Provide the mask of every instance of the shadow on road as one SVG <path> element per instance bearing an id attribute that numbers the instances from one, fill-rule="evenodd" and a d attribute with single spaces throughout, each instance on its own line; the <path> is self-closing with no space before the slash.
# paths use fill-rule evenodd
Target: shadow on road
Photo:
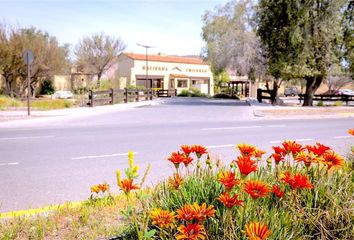
<path id="1" fill-rule="evenodd" d="M 245 101 L 238 100 L 232 99 L 215 99 L 209 98 L 189 97 L 173 97 L 175 98 L 162 99 L 163 105 L 167 105 L 194 106 L 206 106 L 210 105 L 217 106 L 249 106 L 249 104 Z"/>

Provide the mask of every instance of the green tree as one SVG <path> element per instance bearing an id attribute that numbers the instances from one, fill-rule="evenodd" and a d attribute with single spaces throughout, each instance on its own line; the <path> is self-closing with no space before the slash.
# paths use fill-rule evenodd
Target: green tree
<path id="1" fill-rule="evenodd" d="M 228 73 L 224 70 L 220 71 L 217 71 L 213 70 L 213 76 L 215 89 L 216 93 L 220 93 L 221 92 L 221 88 L 222 86 L 230 81 L 230 77 Z"/>
<path id="2" fill-rule="evenodd" d="M 77 60 L 77 65 L 85 71 L 83 72 L 98 76 L 97 77 L 97 86 L 100 87 L 100 80 L 104 72 L 106 71 L 115 63 L 118 56 L 126 47 L 123 41 L 119 38 L 115 38 L 111 36 L 102 33 L 98 34 L 94 34 L 88 37 L 84 37 L 78 44 L 76 47 L 75 53 Z"/>
<path id="3" fill-rule="evenodd" d="M 353 80 L 354 78 L 354 0 L 350 0 L 347 4 L 343 15 L 343 42 L 342 46 L 343 52 L 343 59 L 346 63 L 347 69 L 350 74 L 351 74 Z"/>
<path id="4" fill-rule="evenodd" d="M 216 73 L 224 72 L 222 70 L 230 69 L 236 72 L 240 75 L 246 75 L 251 79 L 262 76 L 264 72 L 264 60 L 261 51 L 259 38 L 257 37 L 253 23 L 254 7 L 253 1 L 249 0 L 244 0 L 240 1 L 232 1 L 223 6 L 218 8 L 213 11 L 207 11 L 202 18 L 204 23 L 202 36 L 206 44 L 206 54 L 211 63 Z"/>
<path id="5" fill-rule="evenodd" d="M 23 62 L 22 56 L 25 49 L 29 49 L 33 51 L 35 58 L 31 66 L 31 92 L 34 96 L 36 89 L 40 82 L 46 79 L 51 79 L 56 74 L 61 74 L 67 72 L 69 68 L 68 52 L 69 54 L 68 46 L 59 46 L 59 44 L 55 37 L 49 36 L 49 34 L 33 28 L 29 28 L 17 29 L 12 27 L 8 27 L 3 24 L 0 28 L 0 71 L 5 80 L 6 88 L 7 93 L 11 96 L 23 96 L 27 89 L 27 68 Z"/>
<path id="6" fill-rule="evenodd" d="M 258 28 L 257 32 L 261 39 L 266 53 L 268 66 L 268 72 L 277 79 L 287 80 L 293 78 L 302 78 L 306 80 L 306 89 L 305 93 L 304 106 L 312 106 L 313 95 L 320 85 L 328 75 L 331 65 L 339 63 L 339 41 L 341 37 L 340 25 L 341 15 L 341 10 L 344 6 L 345 0 L 313 0 L 309 1 L 297 0 L 260 0 L 257 16 L 258 22 Z"/>

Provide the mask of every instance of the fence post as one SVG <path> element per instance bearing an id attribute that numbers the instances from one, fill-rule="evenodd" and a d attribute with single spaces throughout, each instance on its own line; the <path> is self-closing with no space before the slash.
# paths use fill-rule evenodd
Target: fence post
<path id="1" fill-rule="evenodd" d="M 128 89 L 126 88 L 124 88 L 124 103 L 128 103 Z"/>
<path id="2" fill-rule="evenodd" d="M 93 93 L 93 91 L 91 90 L 89 90 L 89 101 L 90 107 L 93 107 L 94 103 L 94 99 L 92 98 L 94 98 Z"/>
<path id="3" fill-rule="evenodd" d="M 109 91 L 110 91 L 111 103 L 113 106 L 114 102 L 114 92 L 113 88 L 110 88 Z"/>
<path id="4" fill-rule="evenodd" d="M 257 91 L 257 99 L 259 103 L 262 103 L 262 89 L 258 88 Z"/>
<path id="5" fill-rule="evenodd" d="M 149 89 L 146 89 L 146 93 L 145 91 L 146 95 L 145 100 L 149 100 Z"/>
<path id="6" fill-rule="evenodd" d="M 151 88 L 149 91 L 150 96 L 150 100 L 153 100 L 153 90 Z"/>
<path id="7" fill-rule="evenodd" d="M 177 96 L 177 89 L 174 89 L 174 96 Z"/>
<path id="8" fill-rule="evenodd" d="M 137 88 L 135 92 L 136 94 L 136 102 L 139 102 L 139 91 Z"/>

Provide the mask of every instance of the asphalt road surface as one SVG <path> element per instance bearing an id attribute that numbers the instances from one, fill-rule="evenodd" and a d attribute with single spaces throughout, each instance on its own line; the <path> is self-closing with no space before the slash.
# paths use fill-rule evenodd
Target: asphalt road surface
<path id="1" fill-rule="evenodd" d="M 307 145 L 318 141 L 331 146 L 340 153 L 346 154 L 353 141 L 345 132 L 354 125 L 353 118 L 301 120 L 267 120 L 253 116 L 253 108 L 244 103 L 227 100 L 171 99 L 160 105 L 115 111 L 99 115 L 70 118 L 54 118 L 36 123 L 23 121 L 10 127 L 0 127 L 0 212 L 39 207 L 70 201 L 84 200 L 90 196 L 90 186 L 106 181 L 112 186 L 114 193 L 118 191 L 115 182 L 115 170 L 127 166 L 127 153 L 130 149 L 136 153 L 136 160 L 142 169 L 150 162 L 153 167 L 146 183 L 151 184 L 173 173 L 173 167 L 166 160 L 171 151 L 175 151 L 183 144 L 201 144 L 207 146 L 214 158 L 220 158 L 225 162 L 229 162 L 236 158 L 237 154 L 235 147 L 236 143 L 250 143 L 269 151 L 272 145 L 280 144 L 284 139 L 293 139 Z"/>

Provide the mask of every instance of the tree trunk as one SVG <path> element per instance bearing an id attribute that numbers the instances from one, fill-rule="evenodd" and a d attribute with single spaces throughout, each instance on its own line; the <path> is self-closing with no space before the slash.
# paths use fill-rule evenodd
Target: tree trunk
<path id="1" fill-rule="evenodd" d="M 323 76 L 318 76 L 316 77 L 307 77 L 306 80 L 306 89 L 305 93 L 303 106 L 313 106 L 313 98 L 314 94 L 317 90 L 321 84 L 323 80 Z"/>
<path id="2" fill-rule="evenodd" d="M 97 74 L 97 88 L 101 87 L 100 86 L 100 80 L 102 76 L 102 72 L 101 72 Z"/>

